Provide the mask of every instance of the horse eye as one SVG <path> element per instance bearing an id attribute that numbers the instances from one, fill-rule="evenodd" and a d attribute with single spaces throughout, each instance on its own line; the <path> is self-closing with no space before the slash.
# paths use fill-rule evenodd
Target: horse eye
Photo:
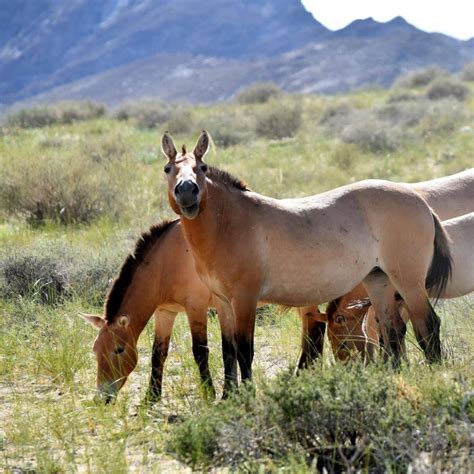
<path id="1" fill-rule="evenodd" d="M 345 318 L 344 316 L 339 314 L 335 318 L 336 323 L 339 324 L 344 324 L 345 322 Z"/>
<path id="2" fill-rule="evenodd" d="M 203 173 L 207 173 L 208 169 L 208 166 L 206 164 L 202 164 L 201 163 L 200 168 Z"/>
<path id="3" fill-rule="evenodd" d="M 172 167 L 169 165 L 167 165 L 166 167 L 165 165 L 164 171 L 167 175 L 168 174 L 171 172 Z"/>
<path id="4" fill-rule="evenodd" d="M 115 350 L 115 354 L 119 355 L 123 353 L 125 349 L 123 348 L 125 347 L 117 347 Z"/>

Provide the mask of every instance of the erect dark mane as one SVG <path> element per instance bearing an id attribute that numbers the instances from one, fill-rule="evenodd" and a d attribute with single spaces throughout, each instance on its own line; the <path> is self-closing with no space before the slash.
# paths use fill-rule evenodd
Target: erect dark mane
<path id="1" fill-rule="evenodd" d="M 215 180 L 220 183 L 228 187 L 234 188 L 243 191 L 248 191 L 250 190 L 246 184 L 246 183 L 225 171 L 209 165 L 209 170 L 208 174 L 209 178 Z"/>
<path id="2" fill-rule="evenodd" d="M 105 304 L 105 321 L 112 323 L 119 310 L 123 300 L 126 291 L 138 266 L 143 263 L 144 259 L 159 238 L 173 225 L 179 221 L 175 220 L 173 221 L 165 221 L 157 225 L 152 226 L 147 232 L 143 233 L 136 243 L 134 251 L 128 255 L 124 263 L 121 268 L 119 275 L 114 281 L 112 286 L 107 296 Z"/>

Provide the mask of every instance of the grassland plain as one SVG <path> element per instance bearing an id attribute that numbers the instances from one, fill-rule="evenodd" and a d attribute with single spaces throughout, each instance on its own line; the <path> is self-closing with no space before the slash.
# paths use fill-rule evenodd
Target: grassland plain
<path id="1" fill-rule="evenodd" d="M 353 472 L 470 472 L 474 468 L 473 439 L 474 401 L 473 397 L 474 301 L 468 297 L 439 304 L 446 359 L 440 366 L 426 367 L 411 333 L 409 337 L 409 363 L 396 373 L 382 365 L 366 369 L 356 364 L 341 366 L 327 353 L 319 365 L 298 378 L 292 375 L 299 351 L 300 325 L 297 316 L 269 306 L 260 314 L 256 333 L 255 388 L 225 402 L 207 403 L 200 397 L 197 371 L 192 356 L 190 336 L 185 317 L 178 317 L 165 374 L 163 401 L 150 409 L 141 405 L 148 380 L 153 329 L 150 323 L 139 341 L 140 362 L 115 405 L 103 407 L 92 402 L 96 365 L 91 349 L 96 332 L 77 317 L 78 311 L 101 312 L 106 290 L 136 238 L 152 224 L 173 216 L 167 203 L 159 142 L 161 132 L 169 128 L 178 142 L 193 144 L 201 128 L 215 129 L 216 150 L 206 160 L 238 176 L 260 193 L 282 198 L 312 194 L 365 178 L 382 178 L 400 181 L 419 181 L 450 174 L 472 166 L 474 145 L 474 95 L 452 98 L 448 93 L 436 100 L 428 100 L 429 81 L 421 87 L 387 90 L 370 89 L 339 96 L 279 95 L 262 103 L 230 103 L 186 109 L 186 124 L 168 103 L 165 113 L 154 111 L 150 120 L 143 119 L 144 112 L 97 117 L 70 123 L 54 123 L 40 128 L 2 127 L 0 135 L 0 467 L 8 472 L 171 472 L 189 469 L 310 472 L 319 469 Z M 219 327 L 214 317 L 210 317 L 209 335 L 211 367 L 218 390 L 223 386 Z M 290 137 L 270 139 L 273 127 L 281 137 L 281 120 L 295 120 Z"/>

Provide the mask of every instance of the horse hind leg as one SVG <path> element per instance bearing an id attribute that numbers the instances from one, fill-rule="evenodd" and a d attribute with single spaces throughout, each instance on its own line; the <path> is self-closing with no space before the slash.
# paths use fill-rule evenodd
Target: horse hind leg
<path id="1" fill-rule="evenodd" d="M 424 353 L 427 360 L 431 363 L 440 361 L 442 357 L 442 351 L 440 337 L 440 320 L 429 301 L 425 288 L 421 285 L 414 285 L 410 286 L 406 285 L 398 290 L 404 301 L 408 311 L 415 335 L 420 346 Z"/>
<path id="2" fill-rule="evenodd" d="M 368 294 L 378 321 L 381 337 L 380 339 L 385 350 L 384 355 L 385 361 L 391 355 L 394 366 L 399 366 L 401 358 L 403 355 L 404 339 L 406 331 L 406 325 L 400 316 L 398 310 L 398 305 L 395 299 L 395 289 L 387 275 L 381 269 L 375 269 L 363 280 L 363 284 Z"/>

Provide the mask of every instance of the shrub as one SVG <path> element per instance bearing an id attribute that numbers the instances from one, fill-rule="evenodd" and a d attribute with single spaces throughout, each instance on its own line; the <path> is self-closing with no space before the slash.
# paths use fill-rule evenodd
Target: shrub
<path id="1" fill-rule="evenodd" d="M 27 109 L 23 109 L 10 113 L 7 117 L 6 121 L 7 125 L 23 128 L 39 128 L 49 126 L 55 124 L 69 124 L 76 121 L 86 120 L 100 117 L 105 115 L 106 110 L 104 105 L 90 101 L 67 101 L 51 105 L 37 106 Z"/>
<path id="2" fill-rule="evenodd" d="M 28 248 L 7 248 L 0 256 L 0 293 L 3 297 L 15 299 L 23 298 L 45 304 L 55 304 L 69 298 L 80 298 L 91 305 L 99 306 L 103 304 L 109 285 L 120 267 L 121 258 L 126 249 L 118 248 L 103 250 L 99 253 L 79 248 L 72 248 L 56 241 L 43 241 Z"/>
<path id="3" fill-rule="evenodd" d="M 390 95 L 387 101 L 389 103 L 407 102 L 412 101 L 416 101 L 420 99 L 420 95 L 404 91 L 406 92 L 398 92 Z"/>
<path id="4" fill-rule="evenodd" d="M 17 249 L 4 255 L 0 263 L 0 268 L 2 279 L 1 292 L 3 296 L 12 298 L 23 297 L 27 297 L 42 303 L 54 304 L 61 300 L 67 293 L 67 277 L 63 258 L 55 257 L 54 253 L 59 251 L 59 249 L 44 251 L 29 252 Z"/>
<path id="5" fill-rule="evenodd" d="M 406 127 L 412 127 L 418 124 L 428 112 L 430 104 L 425 101 L 413 101 L 392 103 L 376 110 L 375 113 L 376 117 L 381 120 L 387 122 L 392 125 Z"/>
<path id="6" fill-rule="evenodd" d="M 458 100 L 451 99 L 438 100 L 440 101 L 431 102 L 426 114 L 420 124 L 420 129 L 423 135 L 438 135 L 444 133 L 449 133 L 455 130 L 463 121 L 466 117 L 466 112 L 463 106 Z"/>
<path id="7" fill-rule="evenodd" d="M 247 104 L 266 103 L 271 99 L 280 96 L 283 92 L 278 86 L 273 83 L 257 83 L 248 87 L 239 93 L 236 98 L 237 102 L 241 104 Z"/>
<path id="8" fill-rule="evenodd" d="M 199 128 L 201 128 L 209 130 L 216 145 L 226 148 L 227 147 L 232 146 L 249 141 L 254 137 L 254 132 L 255 124 L 251 117 L 249 117 L 239 112 L 224 112 L 209 116 Z"/>
<path id="9" fill-rule="evenodd" d="M 272 101 L 265 105 L 263 109 L 258 114 L 256 118 L 256 133 L 260 136 L 271 139 L 280 139 L 294 136 L 298 131 L 302 123 L 302 111 L 299 105 L 294 105 Z"/>
<path id="10" fill-rule="evenodd" d="M 382 153 L 395 150 L 400 145 L 401 137 L 400 130 L 394 128 L 388 124 L 370 119 L 370 120 L 354 123 L 345 127 L 341 133 L 341 138 L 345 143 L 354 144 L 366 150 L 376 153 Z"/>
<path id="11" fill-rule="evenodd" d="M 120 106 L 114 113 L 114 117 L 119 120 L 132 120 L 140 128 L 157 128 L 167 121 L 170 117 L 171 111 L 171 106 L 155 99 L 144 100 L 126 103 Z"/>
<path id="12" fill-rule="evenodd" d="M 443 78 L 437 80 L 432 83 L 427 91 L 426 95 L 428 99 L 433 100 L 438 100 L 448 98 L 454 98 L 459 101 L 464 101 L 469 97 L 470 93 L 470 89 L 464 84 L 458 80 L 451 78 Z"/>
<path id="13" fill-rule="evenodd" d="M 29 155 L 19 157 L 14 161 L 5 161 L 0 178 L 0 212 L 10 215 L 24 216 L 30 224 L 38 225 L 50 220 L 65 224 L 90 222 L 102 216 L 118 217 L 127 204 L 127 191 L 132 185 L 135 169 L 124 160 L 112 163 L 99 163 L 85 156 L 55 154 L 51 156 L 41 155 L 36 157 L 33 166 Z"/>
<path id="14" fill-rule="evenodd" d="M 437 66 L 429 66 L 427 68 L 415 71 L 399 77 L 394 83 L 394 87 L 409 88 L 416 88 L 425 87 L 436 79 L 448 76 L 449 73 Z"/>
<path id="15" fill-rule="evenodd" d="M 184 108 L 178 107 L 171 112 L 169 119 L 166 125 L 166 129 L 172 134 L 183 134 L 183 135 L 192 133 L 195 128 L 196 119 L 191 109 Z"/>
<path id="16" fill-rule="evenodd" d="M 460 76 L 462 80 L 471 82 L 474 81 L 474 62 L 471 63 L 467 64 L 466 64 L 463 69 L 460 75 Z"/>
<path id="17" fill-rule="evenodd" d="M 326 369 L 319 368 L 302 372 L 297 378 L 286 373 L 265 386 L 257 397 L 249 390 L 242 390 L 238 396 L 215 407 L 206 408 L 177 427 L 169 448 L 181 460 L 195 469 L 207 470 L 213 467 L 245 467 L 250 471 L 267 466 L 279 467 L 288 466 L 289 459 L 298 464 L 300 468 L 332 472 L 380 472 L 388 470 L 405 471 L 418 460 L 422 453 L 432 454 L 440 471 L 445 464 L 451 463 L 462 469 L 469 462 L 465 456 L 469 448 L 469 425 L 463 421 L 461 408 L 465 395 L 462 388 L 454 383 L 433 383 L 433 373 L 425 374 L 423 391 L 402 377 L 376 367 L 348 366 L 339 365 Z"/>

